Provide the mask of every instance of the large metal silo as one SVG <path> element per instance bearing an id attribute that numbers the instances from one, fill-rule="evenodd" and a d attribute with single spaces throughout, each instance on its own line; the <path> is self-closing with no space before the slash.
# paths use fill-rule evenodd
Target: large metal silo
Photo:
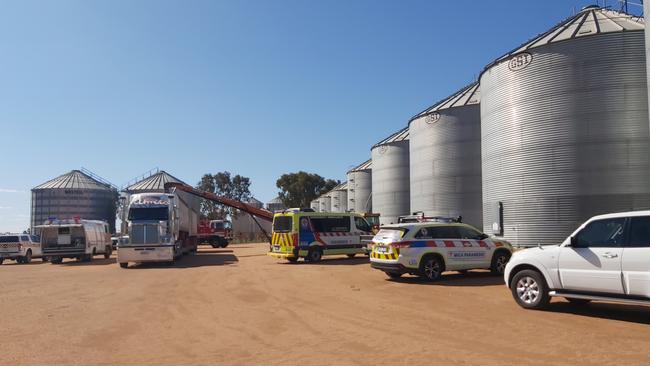
<path id="1" fill-rule="evenodd" d="M 463 221 L 479 228 L 483 226 L 481 167 L 481 141 L 479 95 L 479 84 L 475 83 L 464 88 L 413 117 L 409 123 L 410 165 L 410 210 L 423 212 L 428 216 L 463 217 Z"/>
<path id="2" fill-rule="evenodd" d="M 94 220 L 103 220 L 109 223 L 111 232 L 115 232 L 116 209 L 118 196 L 117 189 L 105 181 L 86 170 L 73 170 L 38 186 L 32 189 L 31 223 L 32 231 L 39 231 L 33 227 L 41 224 L 49 218 L 66 219 L 77 217 Z"/>
<path id="3" fill-rule="evenodd" d="M 330 194 L 331 198 L 331 212 L 346 212 L 348 209 L 347 202 L 348 204 L 347 193 L 347 187 L 348 187 L 347 183 L 343 183 L 333 188 Z"/>
<path id="4" fill-rule="evenodd" d="M 347 173 L 347 181 L 348 185 L 347 196 L 348 200 L 347 209 L 350 211 L 364 213 L 368 213 L 372 212 L 372 202 L 371 198 L 372 192 L 372 160 L 369 160 L 354 168 Z"/>
<path id="5" fill-rule="evenodd" d="M 645 36 L 646 58 L 646 67 L 648 83 L 648 87 L 650 90 L 650 70 L 650 55 L 650 28 L 646 27 L 645 32 Z M 644 3 L 644 19 L 647 19 L 648 15 L 650 15 L 650 1 L 646 0 Z M 650 99 L 650 92 L 649 97 Z M 650 119 L 649 122 L 650 124 Z"/>
<path id="6" fill-rule="evenodd" d="M 310 208 L 314 210 L 315 212 L 319 212 L 320 210 L 320 204 L 319 199 L 316 199 L 310 202 Z"/>
<path id="7" fill-rule="evenodd" d="M 372 164 L 372 207 L 374 211 L 380 214 L 380 224 L 397 223 L 398 216 L 410 214 L 409 153 L 408 127 L 401 130 L 375 145 L 371 148 Z"/>
<path id="8" fill-rule="evenodd" d="M 326 193 L 319 197 L 319 212 L 331 212 L 331 198 L 330 193 Z"/>
<path id="9" fill-rule="evenodd" d="M 555 244 L 560 242 L 588 217 L 602 213 L 650 208 L 650 147 L 644 39 L 644 20 L 619 12 L 593 7 L 588 7 L 487 66 L 481 75 L 481 115 L 484 230 L 504 237 L 518 245 Z"/>

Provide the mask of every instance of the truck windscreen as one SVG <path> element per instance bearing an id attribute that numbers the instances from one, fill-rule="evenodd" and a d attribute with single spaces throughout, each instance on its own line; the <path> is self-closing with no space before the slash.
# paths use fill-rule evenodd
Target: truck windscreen
<path id="1" fill-rule="evenodd" d="M 143 220 L 160 221 L 164 221 L 168 220 L 168 207 L 130 207 L 129 212 L 128 219 L 132 221 Z"/>

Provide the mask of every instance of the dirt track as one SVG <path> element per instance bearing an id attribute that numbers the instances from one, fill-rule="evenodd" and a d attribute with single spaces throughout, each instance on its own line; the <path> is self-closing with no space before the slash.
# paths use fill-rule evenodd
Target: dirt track
<path id="1" fill-rule="evenodd" d="M 650 356 L 647 346 L 650 338 L 650 308 L 607 304 L 593 304 L 581 310 L 556 299 L 548 312 L 526 311 L 515 305 L 501 279 L 482 272 L 461 275 L 450 272 L 438 283 L 430 285 L 411 278 L 391 282 L 380 272 L 370 269 L 366 258 L 324 260 L 321 264 L 290 264 L 265 256 L 266 246 L 249 244 L 220 249 L 203 248 L 197 256 L 184 258 L 172 267 L 148 265 L 121 270 L 112 260 L 97 259 L 91 263 L 66 262 L 61 265 L 41 264 L 39 260 L 30 265 L 15 265 L 9 261 L 0 267 L 0 300 L 1 322 L 0 360 L 7 365 L 192 365 L 233 364 L 237 365 L 300 364 L 340 365 L 347 364 L 529 365 L 649 364 Z"/>

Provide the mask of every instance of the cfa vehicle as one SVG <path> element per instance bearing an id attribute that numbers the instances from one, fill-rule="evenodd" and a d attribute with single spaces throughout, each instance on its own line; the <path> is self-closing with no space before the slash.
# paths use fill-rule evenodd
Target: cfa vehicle
<path id="1" fill-rule="evenodd" d="M 650 305 L 650 211 L 637 211 L 595 216 L 584 223 L 559 245 L 540 246 L 516 252 L 506 267 L 504 278 L 516 302 L 522 307 L 535 309 L 544 307 L 549 303 L 550 297 L 563 297 L 573 304 L 584 304 L 594 300 Z"/>
<path id="2" fill-rule="evenodd" d="M 45 262 L 46 258 L 42 256 L 40 240 L 37 236 L 25 234 L 2 234 L 0 237 L 0 266 L 6 259 L 10 259 L 22 264 L 31 262 L 32 258 L 41 257 Z"/>
<path id="3" fill-rule="evenodd" d="M 215 248 L 219 247 L 223 248 L 227 247 L 232 238 L 232 226 L 229 220 L 200 220 L 197 230 L 199 242 L 208 244 Z"/>
<path id="4" fill-rule="evenodd" d="M 349 213 L 314 212 L 310 209 L 291 209 L 275 214 L 272 228 L 271 249 L 268 255 L 278 258 L 284 258 L 291 262 L 295 262 L 301 257 L 310 262 L 319 262 L 324 255 L 331 255 L 344 254 L 351 258 L 358 254 L 364 253 L 364 245 L 361 241 L 361 236 L 370 234 L 372 229 L 361 214 Z"/>
<path id="5" fill-rule="evenodd" d="M 174 194 L 160 193 L 144 193 L 132 194 L 123 199 L 128 202 L 123 206 L 122 216 L 123 220 L 122 235 L 117 248 L 117 261 L 122 268 L 127 268 L 129 262 L 161 262 L 172 263 L 178 256 L 197 251 L 198 201 L 184 192 L 175 192 Z"/>
<path id="6" fill-rule="evenodd" d="M 40 230 L 40 236 L 43 255 L 48 257 L 51 263 L 56 264 L 61 263 L 64 258 L 75 258 L 78 260 L 87 262 L 92 260 L 95 255 L 102 254 L 105 258 L 109 258 L 112 252 L 112 248 L 109 231 L 108 222 L 97 220 L 87 220 L 76 218 L 74 219 L 46 220 L 44 224 L 36 227 Z"/>
<path id="7" fill-rule="evenodd" d="M 390 278 L 398 278 L 405 273 L 418 275 L 429 281 L 436 281 L 444 271 L 465 271 L 473 269 L 489 269 L 498 274 L 503 273 L 505 266 L 512 254 L 512 246 L 507 241 L 494 239 L 467 224 L 452 222 L 431 221 L 399 224 L 383 226 L 373 239 L 373 245 L 370 257 L 371 267 L 385 272 Z"/>

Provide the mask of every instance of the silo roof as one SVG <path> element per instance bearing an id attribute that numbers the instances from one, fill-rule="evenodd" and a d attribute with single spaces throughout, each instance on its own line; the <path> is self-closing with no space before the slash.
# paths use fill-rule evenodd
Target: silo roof
<path id="1" fill-rule="evenodd" d="M 347 190 L 348 186 L 347 182 L 344 182 L 335 187 L 330 191 Z"/>
<path id="2" fill-rule="evenodd" d="M 186 183 L 166 172 L 162 170 L 127 187 L 125 191 L 129 192 L 152 191 L 164 191 L 165 187 L 165 183 L 171 182 L 180 183 L 186 184 Z"/>
<path id="3" fill-rule="evenodd" d="M 76 189 L 99 190 L 110 190 L 114 189 L 110 185 L 99 181 L 79 170 L 72 170 L 72 171 L 57 177 L 33 188 L 33 190 L 48 189 Z"/>
<path id="4" fill-rule="evenodd" d="M 372 148 L 390 143 L 407 140 L 409 139 L 409 131 L 408 126 L 393 134 L 381 141 L 372 146 Z"/>
<path id="5" fill-rule="evenodd" d="M 451 108 L 477 104 L 480 103 L 480 87 L 477 81 L 465 87 L 448 97 L 438 102 L 411 118 L 409 122 L 421 117 L 432 114 L 438 111 Z"/>
<path id="6" fill-rule="evenodd" d="M 280 197 L 278 197 L 280 196 L 276 197 L 268 202 L 267 204 L 281 204 L 283 203 Z"/>
<path id="7" fill-rule="evenodd" d="M 370 159 L 348 171 L 348 173 L 351 172 L 366 170 L 368 170 L 372 168 L 372 159 Z"/>
<path id="8" fill-rule="evenodd" d="M 578 13 L 564 20 L 545 32 L 540 34 L 511 51 L 500 57 L 486 67 L 487 68 L 516 54 L 538 47 L 558 42 L 601 34 L 632 31 L 641 31 L 645 29 L 645 22 L 644 18 L 592 5 L 584 8 Z"/>

